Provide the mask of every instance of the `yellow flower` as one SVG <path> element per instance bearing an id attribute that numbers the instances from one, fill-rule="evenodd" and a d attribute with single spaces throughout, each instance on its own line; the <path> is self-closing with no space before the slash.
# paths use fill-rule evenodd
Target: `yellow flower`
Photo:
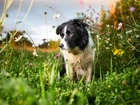
<path id="1" fill-rule="evenodd" d="M 48 71 L 49 67 L 48 69 L 48 63 L 44 63 L 44 65 L 43 66 L 46 71 Z"/>
<path id="2" fill-rule="evenodd" d="M 113 56 L 114 55 L 122 56 L 124 53 L 125 52 L 121 49 L 116 49 L 111 52 L 113 52 Z"/>

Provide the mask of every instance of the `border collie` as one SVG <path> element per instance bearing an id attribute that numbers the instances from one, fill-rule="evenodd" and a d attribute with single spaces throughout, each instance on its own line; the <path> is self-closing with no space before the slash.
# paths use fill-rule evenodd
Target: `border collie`
<path id="1" fill-rule="evenodd" d="M 60 71 L 60 76 L 65 70 L 68 77 L 72 77 L 73 80 L 77 81 L 85 77 L 86 81 L 90 81 L 92 77 L 92 66 L 93 64 L 95 51 L 94 50 L 94 44 L 92 40 L 92 39 L 88 33 L 86 27 L 89 26 L 80 19 L 73 19 L 58 26 L 56 30 L 56 34 L 61 36 L 62 39 L 59 45 L 60 48 L 63 55 L 63 67 L 61 73 Z"/>

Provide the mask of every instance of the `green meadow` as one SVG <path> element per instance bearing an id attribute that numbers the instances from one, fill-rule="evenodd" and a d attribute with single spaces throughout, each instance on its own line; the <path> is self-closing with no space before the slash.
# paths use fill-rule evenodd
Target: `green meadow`
<path id="1" fill-rule="evenodd" d="M 91 82 L 85 82 L 83 78 L 77 82 L 73 81 L 65 75 L 64 77 L 60 77 L 60 73 L 62 61 L 62 57 L 61 53 L 57 50 L 51 53 L 50 48 L 48 53 L 41 50 L 45 47 L 40 48 L 38 47 L 30 46 L 33 50 L 30 51 L 21 46 L 20 49 L 15 48 L 11 45 L 14 35 L 16 35 L 16 32 L 11 34 L 12 37 L 6 42 L 3 40 L 1 40 L 0 51 L 0 105 L 140 105 L 140 20 L 140 2 L 137 0 L 121 0 L 117 2 L 115 7 L 111 7 L 107 13 L 102 6 L 99 14 L 100 18 L 93 19 L 95 11 L 91 6 L 86 13 L 77 13 L 77 18 L 81 18 L 85 22 L 90 25 L 89 30 L 95 44 L 95 49 L 96 53 L 95 60 L 93 66 L 93 74 Z M 1 31 L 4 24 L 4 18 L 7 18 L 4 12 L 0 21 L 0 25 Z M 53 45 L 55 46 L 55 42 Z M 58 47 L 56 46 L 54 49 Z"/>

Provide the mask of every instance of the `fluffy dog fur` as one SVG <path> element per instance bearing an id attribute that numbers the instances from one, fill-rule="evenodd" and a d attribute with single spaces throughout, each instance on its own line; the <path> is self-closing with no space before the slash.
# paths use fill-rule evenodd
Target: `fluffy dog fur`
<path id="1" fill-rule="evenodd" d="M 59 46 L 60 46 L 61 50 L 62 53 L 64 58 L 63 59 L 64 62 L 62 70 L 60 74 L 64 73 L 66 70 L 66 74 L 70 77 L 72 76 L 72 79 L 75 80 L 79 80 L 84 76 L 86 77 L 86 81 L 90 81 L 92 77 L 92 67 L 94 59 L 94 53 L 95 55 L 94 48 L 94 44 L 92 40 L 92 39 L 88 33 L 87 29 L 86 31 L 87 24 L 82 22 L 82 20 L 78 19 L 74 19 L 64 23 L 57 27 L 56 31 L 57 35 L 60 35 L 62 39 Z"/>

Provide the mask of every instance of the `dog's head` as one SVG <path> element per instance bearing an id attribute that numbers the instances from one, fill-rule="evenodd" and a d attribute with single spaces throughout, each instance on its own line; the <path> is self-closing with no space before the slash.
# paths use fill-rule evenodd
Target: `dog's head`
<path id="1" fill-rule="evenodd" d="M 68 50 L 70 53 L 73 49 L 77 48 L 81 50 L 82 50 L 87 46 L 88 42 L 88 37 L 89 37 L 88 33 L 86 29 L 86 26 L 88 26 L 87 24 L 82 22 L 82 20 L 78 19 L 74 19 L 72 20 L 71 20 L 62 24 L 61 25 L 57 27 L 56 32 L 56 34 L 61 36 L 62 40 L 59 46 L 62 50 Z"/>

